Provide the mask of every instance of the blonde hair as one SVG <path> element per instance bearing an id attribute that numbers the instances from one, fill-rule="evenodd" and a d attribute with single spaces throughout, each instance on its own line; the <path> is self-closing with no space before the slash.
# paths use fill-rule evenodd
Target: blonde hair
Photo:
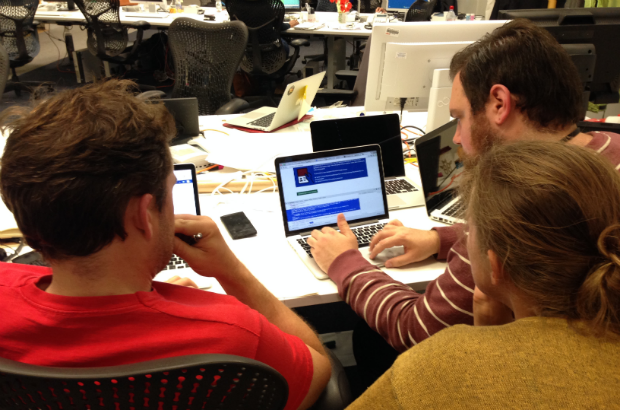
<path id="1" fill-rule="evenodd" d="M 492 250 L 497 254 L 515 286 L 522 291 L 535 306 L 537 314 L 584 321 L 596 336 L 609 332 L 620 333 L 620 176 L 608 160 L 587 149 L 561 143 L 524 141 L 494 147 L 470 166 L 461 183 L 461 188 L 467 207 L 467 218 L 476 228 L 478 246 L 481 251 Z"/>

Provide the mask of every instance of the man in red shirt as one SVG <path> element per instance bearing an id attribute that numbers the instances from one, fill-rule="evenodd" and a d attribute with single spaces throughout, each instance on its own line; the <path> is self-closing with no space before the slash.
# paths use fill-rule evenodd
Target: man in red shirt
<path id="1" fill-rule="evenodd" d="M 459 120 L 454 139 L 470 157 L 481 154 L 494 144 L 526 139 L 560 141 L 589 148 L 605 156 L 620 168 L 620 135 L 606 132 L 580 133 L 575 124 L 582 118 L 582 86 L 577 72 L 567 53 L 547 31 L 525 20 L 516 20 L 506 24 L 455 55 L 451 63 L 453 82 L 450 103 L 451 116 Z M 434 254 L 437 259 L 448 261 L 446 271 L 428 285 L 424 294 L 419 294 L 407 286 L 394 280 L 360 256 L 355 237 L 349 230 L 343 215 L 339 215 L 339 233 L 330 228 L 314 231 L 309 242 L 315 260 L 337 285 L 340 296 L 399 353 L 404 351 L 444 328 L 457 324 L 473 324 L 473 302 L 488 302 L 482 294 L 476 293 L 468 255 L 460 224 L 426 231 L 406 227 L 395 219 L 373 238 L 370 245 L 372 258 L 388 247 L 404 246 L 405 253 L 386 262 L 386 267 L 398 267 L 426 259 Z M 495 309 L 506 309 L 496 303 Z"/>
<path id="2" fill-rule="evenodd" d="M 206 216 L 174 216 L 172 189 L 175 183 L 168 143 L 176 133 L 174 121 L 163 105 L 141 101 L 132 95 L 133 82 L 114 80 L 61 93 L 14 120 L 14 112 L 4 112 L 3 119 L 11 118 L 11 134 L 7 141 L 0 172 L 2 198 L 13 213 L 28 244 L 47 258 L 52 269 L 15 264 L 0 263 L 0 299 L 4 305 L 0 327 L 0 356 L 25 363 L 48 366 L 79 367 L 111 366 L 181 355 L 212 353 L 239 355 L 263 362 L 278 370 L 289 383 L 288 409 L 307 408 L 317 399 L 330 377 L 331 365 L 317 336 L 304 322 L 265 289 L 229 249 L 214 222 Z M 221 295 L 166 283 L 152 282 L 155 275 L 165 267 L 173 252 L 185 259 L 199 274 L 216 278 L 229 295 Z M 193 247 L 175 237 L 175 232 L 190 236 L 203 234 Z"/>

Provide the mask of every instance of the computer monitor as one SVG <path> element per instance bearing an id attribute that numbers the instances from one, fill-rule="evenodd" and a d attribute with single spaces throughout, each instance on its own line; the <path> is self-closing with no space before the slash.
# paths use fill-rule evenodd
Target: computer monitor
<path id="1" fill-rule="evenodd" d="M 388 0 L 387 7 L 387 11 L 389 12 L 393 12 L 406 13 L 414 2 L 414 0 Z"/>
<path id="2" fill-rule="evenodd" d="M 300 11 L 301 9 L 301 0 L 282 0 L 283 5 L 284 3 L 285 11 L 287 12 L 296 11 Z"/>
<path id="3" fill-rule="evenodd" d="M 410 111 L 422 110 L 427 111 L 432 80 L 435 70 L 449 68 L 453 55 L 474 42 L 466 41 L 464 42 L 422 43 L 386 43 L 384 58 L 384 67 L 381 82 L 380 99 L 390 102 L 404 98 L 408 99 L 403 109 Z M 410 63 L 413 58 L 415 64 Z"/>
<path id="4" fill-rule="evenodd" d="M 392 98 L 388 101 L 388 95 L 382 91 L 383 87 L 384 71 L 389 68 L 386 63 L 386 50 L 388 43 L 438 43 L 475 41 L 507 22 L 499 21 L 481 21 L 417 22 L 403 23 L 398 25 L 378 23 L 373 28 L 369 60 L 368 77 L 366 86 L 365 103 L 365 111 L 400 111 L 400 100 Z M 414 55 L 409 54 L 403 58 L 399 61 L 413 72 L 423 61 Z M 405 74 L 395 79 L 403 90 L 409 86 L 413 76 Z M 429 108 L 420 104 L 414 110 L 425 111 Z M 430 88 L 425 91 L 427 100 Z M 390 62 L 395 62 L 397 58 L 391 58 Z M 431 79 L 433 74 L 431 70 Z"/>
<path id="5" fill-rule="evenodd" d="M 620 66 L 618 58 L 620 54 L 620 8 L 601 8 L 599 9 L 543 9 L 505 10 L 499 11 L 499 18 L 507 19 L 525 18 L 546 29 L 557 39 L 560 44 L 593 44 L 596 51 L 596 62 L 595 71 L 590 86 L 590 101 L 597 104 L 618 103 L 620 99 L 618 91 L 620 87 Z"/>

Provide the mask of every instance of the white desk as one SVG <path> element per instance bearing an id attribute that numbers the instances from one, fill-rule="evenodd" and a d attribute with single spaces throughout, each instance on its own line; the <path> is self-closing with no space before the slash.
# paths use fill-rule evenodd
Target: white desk
<path id="1" fill-rule="evenodd" d="M 317 281 L 286 241 L 278 193 L 247 194 L 234 194 L 218 195 L 202 194 L 200 197 L 202 214 L 209 216 L 215 220 L 231 248 L 240 259 L 267 288 L 290 307 L 296 307 L 340 301 L 335 284 L 330 280 Z M 221 125 L 224 119 L 231 116 L 200 116 L 201 129 L 207 128 L 227 132 L 229 136 L 216 132 L 207 132 L 207 140 L 216 149 L 233 150 L 241 155 L 243 145 L 250 155 L 254 147 L 265 145 L 273 146 L 276 138 L 281 142 L 289 140 L 284 148 L 272 147 L 274 153 L 281 149 L 287 150 L 288 155 L 311 151 L 311 144 L 308 121 L 272 134 L 252 134 L 225 128 Z M 444 271 L 445 263 L 431 259 L 399 269 L 383 269 L 395 279 L 420 290 Z M 232 241 L 219 219 L 223 215 L 243 210 L 259 233 L 256 237 Z M 400 219 L 406 226 L 422 229 L 429 229 L 440 224 L 432 221 L 428 218 L 424 206 L 390 212 L 390 219 Z M 315 120 L 356 116 L 362 107 L 347 108 L 315 111 Z M 425 123 L 426 113 L 406 113 L 403 125 L 418 125 Z M 420 178 L 416 167 L 409 165 L 405 167 L 409 176 L 418 182 Z M 223 292 L 220 286 L 216 283 L 211 291 Z M 261 155 L 272 155 L 263 151 Z"/>

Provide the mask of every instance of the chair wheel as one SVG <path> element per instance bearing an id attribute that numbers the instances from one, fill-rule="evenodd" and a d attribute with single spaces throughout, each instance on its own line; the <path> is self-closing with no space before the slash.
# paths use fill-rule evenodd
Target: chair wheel
<path id="1" fill-rule="evenodd" d="M 302 71 L 300 70 L 299 69 L 296 73 L 297 76 L 300 80 L 302 77 Z"/>

